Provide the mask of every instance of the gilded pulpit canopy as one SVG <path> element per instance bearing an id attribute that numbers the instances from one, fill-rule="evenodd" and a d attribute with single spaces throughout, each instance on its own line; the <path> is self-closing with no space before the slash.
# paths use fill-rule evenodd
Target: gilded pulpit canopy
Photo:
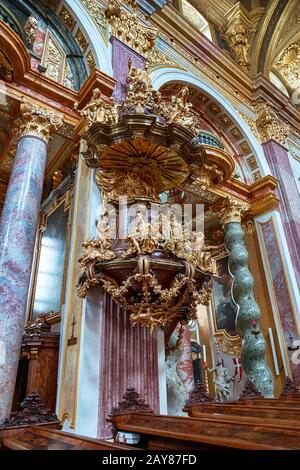
<path id="1" fill-rule="evenodd" d="M 213 162 L 209 163 L 205 149 L 196 138 L 201 127 L 199 118 L 189 102 L 189 88 L 185 86 L 167 102 L 163 102 L 160 93 L 153 89 L 147 67 L 139 69 L 128 59 L 128 92 L 124 101 L 119 106 L 113 101 L 104 100 L 99 89 L 95 89 L 89 103 L 80 112 L 85 122 L 84 145 L 83 157 L 88 166 L 95 167 L 96 182 L 101 192 L 105 205 L 104 211 L 96 223 L 97 238 L 83 242 L 84 251 L 80 261 L 83 270 L 79 281 L 78 290 L 80 296 L 85 298 L 91 286 L 102 286 L 115 302 L 128 311 L 133 324 L 137 323 L 150 327 L 165 327 L 170 320 L 186 322 L 196 318 L 196 309 L 199 302 L 207 306 L 211 293 L 211 274 L 217 274 L 216 257 L 224 248 L 206 242 L 203 230 L 194 230 L 196 218 L 191 214 L 183 220 L 182 206 L 177 209 L 161 202 L 159 194 L 179 188 L 185 181 L 195 182 L 196 175 L 201 176 L 204 188 L 220 182 L 231 174 L 234 168 L 230 159 L 221 148 L 219 158 L 213 156 Z M 125 200 L 126 204 L 125 213 L 123 205 Z"/>

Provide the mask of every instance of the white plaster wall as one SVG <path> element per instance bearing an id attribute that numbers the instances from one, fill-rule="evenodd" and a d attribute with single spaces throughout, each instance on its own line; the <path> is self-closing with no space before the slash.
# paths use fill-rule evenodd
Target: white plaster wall
<path id="1" fill-rule="evenodd" d="M 103 307 L 103 296 L 98 289 L 91 289 L 82 307 L 82 315 L 78 380 L 77 422 L 75 433 L 93 437 L 97 437 L 98 413 L 99 387 L 100 342 L 100 325 L 101 311 Z M 101 199 L 99 190 L 95 182 L 94 176 L 95 170 L 90 170 L 90 176 L 91 180 L 90 185 L 91 190 L 89 212 L 89 226 L 88 228 L 89 238 L 95 237 L 96 229 L 94 220 L 98 217 L 102 207 Z"/>
<path id="2" fill-rule="evenodd" d="M 157 341 L 158 363 L 159 385 L 159 390 L 160 414 L 167 414 L 167 390 L 166 371 L 165 352 L 165 348 L 164 331 L 159 328 L 157 331 Z"/>

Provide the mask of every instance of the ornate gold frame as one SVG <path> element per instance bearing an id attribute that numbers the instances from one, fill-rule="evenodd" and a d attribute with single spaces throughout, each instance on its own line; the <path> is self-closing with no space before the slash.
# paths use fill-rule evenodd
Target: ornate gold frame
<path id="1" fill-rule="evenodd" d="M 41 210 L 35 245 L 30 285 L 28 296 L 27 307 L 26 323 L 33 322 L 32 313 L 36 289 L 37 275 L 40 258 L 40 251 L 43 231 L 47 228 L 48 218 L 57 208 L 64 204 L 64 212 L 68 212 L 68 218 L 66 230 L 66 243 L 64 259 L 64 265 L 62 281 L 62 287 L 60 301 L 60 308 L 56 315 L 51 317 L 50 324 L 59 323 L 61 320 L 61 308 L 65 301 L 66 283 L 66 279 L 70 238 L 72 218 L 72 210 L 73 186 L 72 186 L 64 192 L 58 199 L 54 199 L 46 208 Z"/>
<path id="2" fill-rule="evenodd" d="M 232 355 L 239 356 L 241 352 L 241 348 L 242 344 L 240 336 L 237 335 L 233 336 L 229 335 L 225 329 L 218 329 L 217 327 L 215 305 L 214 303 L 213 292 L 212 295 L 209 307 L 209 311 L 212 318 L 213 331 L 213 335 L 216 346 L 217 352 L 224 352 Z M 218 258 L 219 261 L 225 258 L 228 258 L 228 254 L 225 255 Z"/>

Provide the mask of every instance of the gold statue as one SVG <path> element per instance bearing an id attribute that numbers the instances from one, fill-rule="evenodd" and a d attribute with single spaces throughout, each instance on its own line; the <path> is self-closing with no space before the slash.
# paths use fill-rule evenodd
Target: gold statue
<path id="1" fill-rule="evenodd" d="M 110 98 L 109 102 L 103 100 L 101 96 L 101 92 L 99 88 L 95 88 L 93 91 L 91 100 L 82 110 L 78 110 L 78 103 L 75 103 L 74 107 L 85 120 L 88 127 L 97 122 L 106 123 L 104 124 L 112 125 L 117 123 L 119 119 L 118 110 L 118 106 L 115 102 L 114 98 Z"/>
<path id="2" fill-rule="evenodd" d="M 192 108 L 192 104 L 188 102 L 189 94 L 189 88 L 185 85 L 178 93 L 177 95 L 172 96 L 171 104 L 167 110 L 167 123 L 174 123 L 188 128 L 196 135 L 198 135 L 200 131 L 200 124 L 198 119 L 196 115 L 192 113 L 191 108 Z"/>
<path id="3" fill-rule="evenodd" d="M 123 257 L 127 257 L 133 254 L 151 254 L 157 249 L 159 244 L 157 239 L 153 237 L 153 234 L 151 229 L 151 225 L 146 219 L 148 216 L 147 210 L 143 207 L 137 211 L 135 216 L 134 223 L 135 224 L 134 229 L 127 239 L 126 241 L 129 246 L 128 250 L 124 253 Z"/>
<path id="4" fill-rule="evenodd" d="M 161 103 L 161 94 L 153 89 L 152 83 L 148 71 L 148 64 L 145 64 L 145 69 L 138 68 L 134 66 L 131 58 L 129 56 L 128 61 L 128 75 L 126 81 L 129 86 L 127 97 L 123 105 L 123 108 L 130 113 L 138 113 L 145 114 L 143 113 L 160 114 L 162 110 Z"/>
<path id="5" fill-rule="evenodd" d="M 62 182 L 64 178 L 63 174 L 61 170 L 56 170 L 53 175 L 52 178 L 52 185 L 53 189 L 57 188 Z"/>
<path id="6" fill-rule="evenodd" d="M 116 254 L 111 248 L 113 242 L 112 237 L 113 235 L 111 227 L 109 223 L 110 221 L 109 214 L 106 209 L 105 212 L 101 215 L 99 220 L 95 219 L 96 231 L 96 239 L 85 241 L 82 245 L 85 250 L 82 256 L 79 260 L 82 267 L 87 267 L 93 263 L 99 261 L 106 261 L 115 258 Z"/>

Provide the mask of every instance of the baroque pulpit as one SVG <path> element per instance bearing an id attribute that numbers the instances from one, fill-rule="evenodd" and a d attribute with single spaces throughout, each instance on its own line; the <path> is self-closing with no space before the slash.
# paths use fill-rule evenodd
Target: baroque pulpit
<path id="1" fill-rule="evenodd" d="M 95 237 L 84 241 L 80 262 L 82 270 L 78 282 L 78 296 L 87 299 L 87 314 L 100 315 L 99 335 L 101 339 L 99 377 L 99 412 L 98 437 L 109 436 L 105 417 L 127 387 L 134 387 L 145 396 L 154 412 L 161 410 L 161 403 L 157 352 L 159 331 L 164 332 L 166 345 L 177 323 L 185 324 L 197 318 L 198 305 L 208 305 L 212 290 L 212 275 L 218 275 L 218 258 L 229 251 L 229 266 L 234 279 L 233 290 L 234 299 L 239 309 L 237 323 L 242 341 L 242 363 L 247 375 L 266 396 L 273 394 L 273 379 L 265 360 L 265 342 L 260 330 L 256 336 L 253 331 L 259 320 L 259 309 L 254 299 L 252 277 L 248 269 L 248 255 L 244 244 L 242 223 L 245 217 L 251 217 L 250 203 L 225 187 L 234 171 L 234 161 L 228 153 L 216 145 L 202 145 L 199 138 L 201 124 L 189 101 L 189 88 L 185 85 L 168 101 L 163 101 L 161 94 L 153 88 L 147 70 L 135 67 L 129 58 L 127 79 L 128 91 L 126 99 L 119 105 L 112 99 L 104 99 L 99 89 L 94 89 L 91 100 L 80 112 L 83 119 L 82 132 L 82 156 L 85 163 L 93 171 L 100 195 L 101 209 L 95 221 Z M 212 243 L 206 236 L 204 223 L 212 218 L 225 230 L 225 243 Z"/>

